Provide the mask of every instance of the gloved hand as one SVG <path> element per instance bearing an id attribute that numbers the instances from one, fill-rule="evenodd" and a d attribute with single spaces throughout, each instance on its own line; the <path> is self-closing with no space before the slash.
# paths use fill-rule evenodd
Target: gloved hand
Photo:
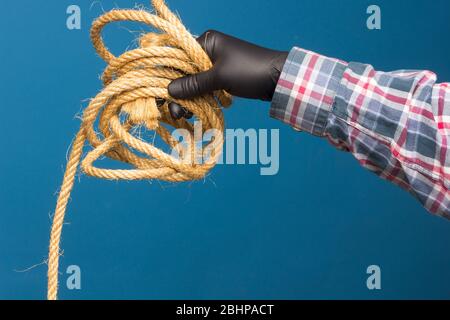
<path id="1" fill-rule="evenodd" d="M 206 31 L 197 40 L 211 59 L 213 66 L 210 70 L 196 74 L 186 76 L 172 81 L 167 89 L 172 97 L 179 99 L 187 99 L 223 89 L 234 96 L 271 101 L 284 64 L 287 58 L 288 52 L 267 49 L 216 31 Z M 168 106 L 173 119 L 188 118 L 192 117 L 192 113 L 172 101 Z"/>

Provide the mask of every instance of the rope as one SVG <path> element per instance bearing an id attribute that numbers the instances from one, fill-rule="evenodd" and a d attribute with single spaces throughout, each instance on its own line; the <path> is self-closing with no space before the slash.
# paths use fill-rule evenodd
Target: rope
<path id="1" fill-rule="evenodd" d="M 156 14 L 140 10 L 113 10 L 99 17 L 93 24 L 91 30 L 91 40 L 97 52 L 108 64 L 102 76 L 104 88 L 89 104 L 83 113 L 82 122 L 73 142 L 56 206 L 50 236 L 48 267 L 48 289 L 47 296 L 49 300 L 56 300 L 58 291 L 58 271 L 61 235 L 64 218 L 78 166 L 88 175 L 100 178 L 119 180 L 157 179 L 175 182 L 202 179 L 216 163 L 222 151 L 224 122 L 220 106 L 227 106 L 231 104 L 231 97 L 223 91 L 190 100 L 175 100 L 168 95 L 167 87 L 172 80 L 187 74 L 197 73 L 211 68 L 211 62 L 205 52 L 176 16 L 168 9 L 163 0 L 151 0 Z M 140 39 L 140 47 L 126 52 L 116 58 L 106 47 L 101 36 L 102 29 L 108 24 L 117 21 L 129 21 L 140 22 L 153 27 L 160 31 L 145 34 Z M 193 113 L 201 122 L 202 130 L 215 129 L 222 133 L 203 147 L 209 149 L 211 157 L 208 161 L 200 163 L 182 161 L 188 152 L 194 157 L 203 151 L 195 143 L 193 125 L 184 119 L 175 121 L 171 118 L 168 107 L 168 101 L 175 101 Z M 164 142 L 179 153 L 179 158 L 166 153 L 132 134 L 134 128 L 139 126 L 155 131 Z M 183 150 L 162 123 L 177 128 L 185 129 L 190 134 L 192 142 Z M 132 169 L 108 169 L 94 166 L 94 162 L 102 156 L 132 165 Z M 82 160 L 83 148 L 87 141 L 91 148 Z"/>

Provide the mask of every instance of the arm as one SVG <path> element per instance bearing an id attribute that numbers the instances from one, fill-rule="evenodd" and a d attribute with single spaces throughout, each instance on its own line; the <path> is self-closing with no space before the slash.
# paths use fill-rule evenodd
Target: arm
<path id="1" fill-rule="evenodd" d="M 419 200 L 431 212 L 450 219 L 450 84 L 436 84 L 436 75 L 428 71 L 407 71 L 385 72 L 375 71 L 372 66 L 358 63 L 346 63 L 295 47 L 290 53 L 277 85 L 272 102 L 270 115 L 300 130 L 328 139 L 330 143 L 343 150 L 351 152 L 361 165 L 380 176 L 404 188 Z"/>
<path id="2" fill-rule="evenodd" d="M 428 71 L 377 72 L 369 65 L 340 61 L 298 48 L 293 48 L 290 53 L 266 49 L 211 30 L 200 37 L 199 42 L 213 61 L 214 67 L 205 73 L 188 76 L 174 81 L 169 85 L 169 94 L 178 99 L 189 98 L 223 88 L 234 95 L 264 100 L 272 100 L 270 115 L 288 124 L 300 131 L 327 138 L 329 142 L 338 148 L 352 153 L 361 165 L 407 190 L 414 196 L 431 212 L 450 219 L 450 84 L 436 84 L 436 76 Z M 181 107 L 171 102 L 170 109 L 175 119 L 186 115 Z"/>

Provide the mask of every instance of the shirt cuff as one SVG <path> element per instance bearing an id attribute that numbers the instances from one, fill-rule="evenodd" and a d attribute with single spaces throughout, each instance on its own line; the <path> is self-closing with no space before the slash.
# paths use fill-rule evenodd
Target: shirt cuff
<path id="1" fill-rule="evenodd" d="M 316 53 L 295 47 L 290 52 L 278 81 L 272 101 L 270 112 L 271 117 L 278 119 L 290 125 L 295 129 L 311 133 L 319 136 L 323 136 L 328 122 L 328 117 L 331 112 L 337 90 L 343 74 L 347 66 L 346 62 L 320 55 Z"/>

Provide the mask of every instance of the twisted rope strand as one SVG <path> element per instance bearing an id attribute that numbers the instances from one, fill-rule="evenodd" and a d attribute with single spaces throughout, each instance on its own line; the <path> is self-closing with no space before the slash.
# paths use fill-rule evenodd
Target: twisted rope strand
<path id="1" fill-rule="evenodd" d="M 96 51 L 108 64 L 102 76 L 104 88 L 90 103 L 84 111 L 81 124 L 72 146 L 57 202 L 50 235 L 48 270 L 48 289 L 47 296 L 49 300 L 56 300 L 58 291 L 58 272 L 61 234 L 66 210 L 78 167 L 87 175 L 105 179 L 122 179 L 126 180 L 157 179 L 168 181 L 186 181 L 200 179 L 214 166 L 222 151 L 224 126 L 223 115 L 219 105 L 226 106 L 231 105 L 231 97 L 224 91 L 190 100 L 176 100 L 170 97 L 167 91 L 167 87 L 171 81 L 184 75 L 204 71 L 212 67 L 211 62 L 201 47 L 179 20 L 168 8 L 163 0 L 151 0 L 156 14 L 135 10 L 114 10 L 104 14 L 93 23 L 91 30 L 91 40 Z M 200 164 L 183 161 L 134 136 L 131 130 L 137 126 L 143 126 L 159 135 L 163 141 L 182 156 L 185 151 L 180 148 L 167 129 L 161 123 L 177 128 L 184 128 L 191 136 L 190 142 L 195 140 L 193 126 L 184 119 L 175 121 L 170 116 L 167 101 L 175 101 L 190 111 L 201 121 L 203 130 L 214 129 L 222 133 L 218 138 L 208 143 L 204 148 L 212 149 L 212 159 L 205 163 Z M 140 48 L 128 51 L 117 58 L 107 49 L 101 36 L 102 29 L 108 24 L 117 21 L 131 21 L 144 23 L 161 31 L 161 33 L 147 33 L 140 38 Z M 94 162 L 103 156 L 126 163 L 135 168 L 129 170 L 100 168 L 94 166 Z M 192 156 L 201 151 L 193 142 L 186 147 Z M 86 142 L 92 147 L 82 160 L 83 149 Z M 157 100 L 164 99 L 164 104 L 158 107 Z M 98 118 L 97 132 L 94 125 Z"/>

